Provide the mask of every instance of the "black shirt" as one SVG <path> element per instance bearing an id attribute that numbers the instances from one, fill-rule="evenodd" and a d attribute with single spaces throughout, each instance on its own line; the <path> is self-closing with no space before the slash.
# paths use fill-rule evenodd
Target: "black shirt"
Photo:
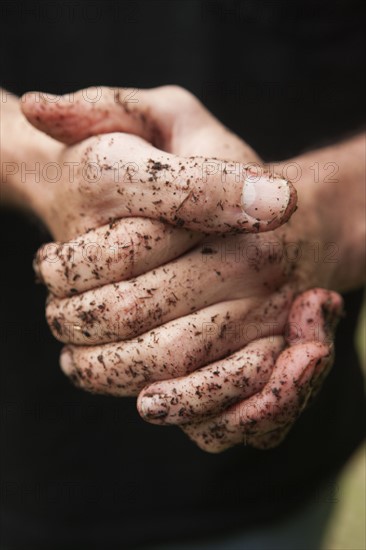
<path id="1" fill-rule="evenodd" d="M 143 423 L 135 410 L 135 400 L 90 395 L 73 387 L 57 367 L 60 345 L 51 336 L 44 319 L 45 290 L 34 284 L 32 257 L 37 248 L 50 238 L 36 221 L 10 210 L 3 212 L 1 353 L 4 360 L 2 371 L 1 495 L 2 543 L 10 549 L 123 548 L 149 541 L 157 542 L 251 526 L 278 518 L 313 497 L 319 486 L 341 467 L 363 437 L 362 418 L 364 403 L 362 378 L 352 340 L 362 295 L 357 291 L 346 296 L 346 314 L 337 332 L 335 365 L 319 396 L 279 448 L 265 452 L 238 446 L 218 455 L 207 454 L 195 447 L 178 428 L 164 428 Z M 195 93 L 221 121 L 242 137 L 267 160 L 279 160 L 358 131 L 364 121 L 362 4 L 358 2 L 221 2 L 171 1 L 125 2 L 92 1 L 10 2 L 0 3 L 2 50 L 1 86 L 19 94 L 34 89 L 61 94 L 91 85 L 151 87 L 164 84 L 180 84 Z M 329 488 L 329 498 L 333 498 L 334 487 Z"/>

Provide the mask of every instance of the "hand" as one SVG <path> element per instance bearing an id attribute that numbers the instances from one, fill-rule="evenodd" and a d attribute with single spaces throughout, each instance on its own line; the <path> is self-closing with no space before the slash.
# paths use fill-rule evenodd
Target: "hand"
<path id="1" fill-rule="evenodd" d="M 296 311 L 299 318 L 296 326 L 300 329 L 307 326 L 307 329 L 301 338 L 301 342 L 296 342 L 297 348 L 292 338 L 293 348 L 284 353 L 279 360 L 273 375 L 268 384 L 263 392 L 263 397 L 273 387 L 273 383 L 278 382 L 280 372 L 283 377 L 283 370 L 292 363 L 293 373 L 296 374 L 290 383 L 282 380 L 283 385 L 283 390 L 284 402 L 277 404 L 277 408 L 287 410 L 286 416 L 285 429 L 288 430 L 288 425 L 296 415 L 303 404 L 304 400 L 299 398 L 299 381 L 301 377 L 303 389 L 309 386 L 310 376 L 305 376 L 305 370 L 308 374 L 314 371 L 314 364 L 318 361 L 319 364 L 315 370 L 317 375 L 313 378 L 321 379 L 320 373 L 327 372 L 325 366 L 330 364 L 329 357 L 329 346 L 320 344 L 325 338 L 318 335 L 316 339 L 313 333 L 311 339 L 309 336 L 309 307 L 304 307 L 309 304 L 309 299 L 312 298 L 312 308 L 311 313 L 313 318 L 311 324 L 312 330 L 314 326 L 323 327 L 324 322 L 321 312 L 321 307 L 326 308 L 325 303 L 328 304 L 328 309 L 336 314 L 339 313 L 340 305 L 340 300 L 336 295 L 322 291 L 315 291 L 306 295 L 306 302 L 304 302 L 304 297 L 295 302 L 292 311 L 296 318 Z M 205 389 L 205 382 L 208 372 L 212 372 L 209 367 L 200 371 L 196 372 L 186 379 L 175 381 L 174 379 L 170 384 L 170 396 L 175 402 L 168 412 L 166 406 L 163 411 L 158 409 L 156 416 L 163 418 L 166 423 L 174 423 L 187 422 L 187 418 L 192 417 L 196 420 L 206 414 L 208 409 L 211 415 L 216 413 L 223 408 L 227 407 L 230 402 L 246 395 L 250 395 L 259 390 L 264 385 L 264 379 L 268 382 L 268 377 L 275 359 L 283 347 L 283 338 L 273 338 L 265 340 L 247 346 L 244 356 L 248 362 L 252 354 L 252 372 L 253 370 L 253 357 L 257 359 L 254 363 L 261 373 L 256 380 L 255 376 L 249 377 L 249 383 L 244 392 L 242 386 L 238 385 L 235 379 L 235 372 L 231 374 L 231 387 L 226 379 L 225 390 L 226 396 L 225 400 L 221 393 L 216 391 L 216 399 L 212 397 L 212 388 L 199 393 L 199 405 L 197 411 L 197 398 L 184 398 L 185 391 L 180 395 L 180 399 L 173 396 L 177 394 L 177 388 L 201 388 Z M 93 351 L 93 356 L 89 355 L 88 359 L 84 363 L 89 362 L 89 367 L 86 365 L 81 369 L 76 366 L 76 370 L 74 370 L 75 365 L 83 365 L 83 356 L 85 359 L 85 350 L 76 347 L 73 353 L 73 365 L 71 369 L 73 375 L 83 385 L 94 389 L 98 388 L 104 391 L 117 392 L 118 395 L 122 395 L 131 390 L 131 381 L 133 390 L 133 383 L 138 388 L 140 384 L 146 383 L 157 373 L 151 372 L 146 364 L 150 361 L 143 355 L 135 360 L 133 357 L 134 353 L 140 356 L 140 347 L 144 347 L 143 345 L 134 350 L 128 343 L 127 346 L 121 344 L 118 349 L 118 358 L 117 363 L 111 371 L 117 376 L 123 378 L 113 383 L 113 378 L 109 377 L 110 372 L 108 369 L 111 365 L 106 366 L 105 357 L 101 352 L 99 355 L 99 349 Z M 283 429 L 278 429 L 278 422 L 283 426 L 283 418 L 273 418 L 276 415 L 272 415 L 272 423 L 270 430 L 262 423 L 258 424 L 259 431 L 269 431 L 271 435 L 267 436 L 259 436 L 252 433 L 251 440 L 258 446 L 262 446 L 272 444 L 278 437 L 283 435 Z M 169 398 L 169 383 L 166 389 L 166 394 L 162 389 L 161 383 L 145 390 L 140 397 L 140 404 L 142 412 L 150 418 L 154 417 L 153 411 L 149 408 L 147 399 L 150 393 L 162 394 Z M 202 437 L 200 437 L 200 431 L 204 423 L 200 424 L 196 422 L 193 428 L 186 428 L 191 434 L 195 434 L 195 437 L 200 440 L 201 445 L 206 446 L 210 450 L 217 450 L 218 443 L 216 438 L 211 437 L 211 441 L 202 442 Z M 121 362 L 120 351 L 126 362 L 126 368 L 129 362 L 137 366 L 137 369 L 131 369 L 126 382 L 124 378 L 123 366 L 123 358 Z M 152 348 L 152 344 L 157 341 L 161 342 L 161 336 L 164 335 L 164 331 L 159 329 L 159 334 L 155 330 L 151 335 L 151 344 L 146 347 Z M 93 377 L 92 367 L 98 362 L 103 365 L 103 370 L 107 369 L 107 373 L 99 373 Z M 107 355 L 107 359 L 110 359 L 112 354 L 115 353 L 115 349 L 102 346 Z M 174 334 L 174 330 L 177 326 L 170 325 L 165 327 L 160 327 L 166 329 L 170 334 Z M 144 364 L 144 372 L 143 377 L 139 376 L 138 364 Z M 235 362 L 233 357 L 222 362 L 227 365 L 231 365 Z M 218 448 L 232 444 L 224 438 Z M 242 425 L 239 430 L 239 437 L 243 432 L 248 437 L 245 429 Z M 162 374 L 158 376 L 163 377 L 173 373 L 168 373 L 162 369 Z M 214 365 L 215 372 L 215 376 L 219 376 L 217 365 Z M 259 406 L 261 395 L 259 395 L 256 402 Z M 180 360 L 175 357 L 175 363 L 174 368 Z M 179 374 L 179 368 L 175 370 L 174 375 Z M 242 367 L 236 374 L 242 375 Z M 67 357 L 64 357 L 64 364 L 67 365 Z M 302 317 L 298 315 L 298 311 L 302 311 Z M 250 406 L 253 406 L 253 401 L 249 400 Z M 259 356 L 261 359 L 261 364 L 257 361 Z M 320 332 L 324 335 L 324 329 L 322 328 Z M 192 401 L 196 403 L 196 407 L 192 405 Z M 315 341 L 310 345 L 309 340 Z M 140 344 L 145 339 L 141 338 Z M 195 352 L 193 357 L 198 357 Z M 132 350 L 132 356 L 128 357 Z M 66 369 L 70 368 L 70 362 Z M 79 356 L 75 358 L 75 353 Z M 318 366 L 322 364 L 322 369 Z M 236 433 L 236 440 L 238 436 L 238 433 Z M 236 443 L 233 439 L 231 443 Z M 60 288 L 59 284 L 56 288 Z M 261 349 L 261 353 L 257 352 Z M 275 396 L 275 392 L 271 394 Z M 256 408 L 260 411 L 260 407 Z M 235 391 L 232 390 L 236 387 Z"/>
<path id="2" fill-rule="evenodd" d="M 28 94 L 22 98 L 22 108 L 29 121 L 36 126 L 67 142 L 71 141 L 69 133 L 77 127 L 75 113 L 86 115 L 76 132 L 78 138 L 84 138 L 91 132 L 104 132 L 114 130 L 134 131 L 135 135 L 111 133 L 89 138 L 77 145 L 61 149 L 53 159 L 60 172 L 56 185 L 48 185 L 47 196 L 42 192 L 42 216 L 55 236 L 70 238 L 107 223 L 112 219 L 135 216 L 153 218 L 195 231 L 218 233 L 233 231 L 254 232 L 271 230 L 286 222 L 296 207 L 296 192 L 288 181 L 262 170 L 259 178 L 252 161 L 257 159 L 254 154 L 249 157 L 250 148 L 227 132 L 189 93 L 162 88 L 163 99 L 174 97 L 177 105 L 183 110 L 188 104 L 191 115 L 183 124 L 183 116 L 174 121 L 168 118 L 159 124 L 148 114 L 156 104 L 157 89 L 146 93 L 144 102 L 132 112 L 119 95 L 111 97 L 107 88 L 99 104 L 90 110 L 90 105 L 77 96 L 70 105 L 65 98 L 56 103 L 33 94 Z M 235 150 L 237 164 L 220 162 L 207 156 L 186 157 L 182 137 L 187 129 L 191 127 L 195 140 L 203 140 L 211 127 L 223 142 L 222 147 L 229 154 Z M 146 142 L 146 136 L 164 147 L 163 151 Z M 38 188 L 46 188 L 46 183 L 42 181 Z M 211 135 L 206 149 L 210 150 Z M 84 112 L 86 104 L 91 112 Z M 168 152 L 174 145 L 174 154 Z M 119 123 L 116 127 L 116 110 Z"/>
<path id="3" fill-rule="evenodd" d="M 115 102 L 115 91 L 105 89 L 102 103 L 92 107 L 80 98 L 75 98 L 72 104 L 58 103 L 39 103 L 32 101 L 32 95 L 23 103 L 23 109 L 30 121 L 36 123 L 38 127 L 67 142 L 75 141 L 72 131 L 76 132 L 79 139 L 86 137 L 85 130 L 102 131 L 133 128 L 131 117 L 135 120 L 146 120 L 146 113 L 154 107 L 154 116 L 160 115 L 166 126 L 157 128 L 156 117 L 148 126 L 155 128 L 154 133 L 160 136 L 167 136 L 164 147 L 169 149 L 174 141 L 178 149 L 187 146 L 188 140 L 181 137 L 179 119 L 167 111 L 161 112 L 169 97 L 175 99 L 176 106 L 187 108 L 182 118 L 185 124 L 184 132 L 187 132 L 188 121 L 192 120 L 189 135 L 192 142 L 192 153 L 195 143 L 205 143 L 206 151 L 216 143 L 220 144 L 232 158 L 237 157 L 252 162 L 258 159 L 248 147 L 225 129 L 188 93 L 179 89 L 161 88 L 163 89 L 144 92 L 149 98 L 149 109 L 142 103 L 139 107 L 138 115 L 132 116 L 130 109 L 122 109 L 123 114 L 128 114 L 126 120 L 121 119 L 121 97 Z M 168 234 L 168 240 L 157 225 L 149 232 L 140 219 L 134 233 L 135 220 L 126 222 L 119 221 L 114 224 L 114 242 L 122 243 L 125 252 L 117 255 L 117 262 L 106 261 L 105 253 L 100 261 L 82 261 L 86 249 L 95 243 L 104 253 L 111 246 L 111 227 L 101 228 L 82 237 L 69 244 L 58 246 L 54 253 L 62 258 L 62 262 L 55 264 L 42 260 L 42 253 L 38 258 L 37 268 L 41 277 L 49 281 L 46 270 L 51 270 L 52 283 L 48 286 L 57 296 L 70 295 L 84 291 L 107 282 L 119 281 L 130 276 L 135 276 L 169 258 L 168 252 L 175 246 L 170 255 L 177 255 L 177 238 L 171 240 L 172 230 L 163 226 L 164 232 Z M 92 339 L 88 342 L 104 342 L 103 338 L 95 340 L 90 329 L 80 330 L 78 323 L 66 324 L 66 330 L 62 328 L 62 312 L 61 319 L 49 318 L 55 334 L 59 337 L 69 338 L 70 326 L 77 342 L 83 341 L 86 333 Z M 196 238 L 196 242 L 200 236 L 190 234 L 184 244 Z M 79 116 L 87 120 L 87 126 L 76 122 Z M 273 188 L 273 185 L 266 184 L 259 197 L 261 202 L 267 186 Z M 200 304 L 192 304 L 190 311 L 201 308 Z M 290 186 L 290 202 L 294 201 L 294 193 Z M 275 205 L 278 197 L 272 192 L 271 198 Z M 152 326 L 164 319 L 156 316 Z M 254 176 L 254 180 L 261 184 L 263 178 Z M 109 326 L 107 330 L 109 340 L 113 337 Z M 84 318 L 86 314 L 77 306 L 80 315 Z M 136 327 L 130 326 L 129 334 L 133 334 Z M 157 205 L 158 210 L 165 201 L 165 194 L 164 200 Z M 147 328 L 143 322 L 138 330 Z M 104 269 L 103 263 L 108 263 L 108 269 Z M 124 292 L 130 292 L 128 284 Z M 116 339 L 124 335 L 116 333 Z M 134 261 L 125 262 L 132 257 Z M 109 117 L 105 117 L 107 108 Z M 141 128 L 137 125 L 137 130 L 141 132 Z M 201 269 L 200 260 L 197 268 Z M 101 316 L 100 310 L 95 313 Z M 54 264 L 58 268 L 55 273 Z M 254 225 L 258 226 L 257 218 Z M 112 126 L 114 119 L 116 126 Z M 170 128 L 167 126 L 170 119 Z"/>
<path id="4" fill-rule="evenodd" d="M 284 248 L 277 248 L 277 260 L 272 254 L 261 260 L 235 262 L 235 251 L 264 251 L 277 242 L 260 240 L 265 236 L 235 237 L 201 244 L 184 257 L 130 281 L 104 286 L 68 299 L 52 299 L 47 306 L 48 321 L 60 340 L 75 343 L 65 349 L 61 361 L 62 369 L 82 388 L 118 396 L 136 395 L 140 390 L 139 409 L 142 416 L 152 422 L 182 425 L 203 449 L 217 451 L 236 443 L 241 433 L 249 443 L 259 446 L 269 445 L 267 432 L 275 429 L 278 437 L 278 427 L 284 424 L 287 430 L 305 403 L 314 379 L 322 380 L 332 361 L 332 342 L 325 325 L 331 315 L 337 318 L 341 309 L 341 299 L 337 294 L 314 289 L 292 301 L 301 287 L 289 276 L 291 270 L 284 260 Z M 253 410 L 254 402 L 258 418 L 251 417 L 243 424 L 243 414 L 230 416 L 231 411 Z M 278 409 L 271 409 L 271 429 L 268 428 L 268 395 L 272 395 Z M 257 394 L 246 407 L 244 398 Z M 281 400 L 271 389 L 281 388 Z M 211 437 L 207 436 L 207 426 L 212 426 Z M 258 435 L 266 433 L 265 444 Z M 164 381 L 149 386 L 155 379 Z M 314 371 L 316 375 L 311 382 L 310 374 Z M 220 440 L 212 435 L 220 432 Z M 225 426 L 226 437 L 221 436 Z M 270 443 L 276 442 L 271 434 Z"/>
<path id="5" fill-rule="evenodd" d="M 154 383 L 143 390 L 138 397 L 138 407 L 142 416 L 151 422 L 180 425 L 187 435 L 204 450 L 210 452 L 220 452 L 240 443 L 263 449 L 271 448 L 278 445 L 285 437 L 302 411 L 316 395 L 331 367 L 334 358 L 332 341 L 336 324 L 342 310 L 342 300 L 339 294 L 318 288 L 302 293 L 294 302 L 289 317 L 287 342 L 289 347 L 282 351 L 286 344 L 282 337 L 267 337 L 247 345 L 243 350 L 183 378 Z"/>

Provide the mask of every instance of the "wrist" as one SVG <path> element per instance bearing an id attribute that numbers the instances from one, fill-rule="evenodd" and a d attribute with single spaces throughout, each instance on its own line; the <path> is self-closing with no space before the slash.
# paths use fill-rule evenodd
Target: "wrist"
<path id="1" fill-rule="evenodd" d="M 291 180 L 294 173 L 294 184 L 298 192 L 298 209 L 284 229 L 295 239 L 305 244 L 301 247 L 309 249 L 304 255 L 307 262 L 307 270 L 315 275 L 316 284 L 340 291 L 345 291 L 362 285 L 364 280 L 365 226 L 365 159 L 364 136 L 361 135 L 340 144 L 304 154 L 288 161 L 276 164 L 275 169 Z"/>

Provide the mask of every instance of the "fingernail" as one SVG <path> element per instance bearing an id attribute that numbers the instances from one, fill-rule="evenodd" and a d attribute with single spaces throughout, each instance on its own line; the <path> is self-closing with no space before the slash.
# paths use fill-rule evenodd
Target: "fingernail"
<path id="1" fill-rule="evenodd" d="M 257 173 L 247 170 L 242 193 L 242 207 L 247 215 L 260 221 L 264 221 L 269 222 L 277 218 L 283 218 L 290 204 L 291 194 L 291 189 L 288 181 L 275 175 L 269 174 Z"/>
<path id="2" fill-rule="evenodd" d="M 140 411 L 142 415 L 146 418 L 153 419 L 165 418 L 169 413 L 169 407 L 165 397 L 159 394 L 151 396 L 147 396 L 142 399 L 140 405 Z"/>
<path id="3" fill-rule="evenodd" d="M 314 385 L 324 372 L 324 370 L 328 364 L 330 357 L 331 352 L 330 348 L 326 354 L 313 359 L 306 367 L 297 381 L 297 385 L 300 393 L 303 392 L 306 394 L 312 392 Z"/>
<path id="4" fill-rule="evenodd" d="M 306 385 L 310 384 L 311 381 L 313 377 L 316 366 L 318 365 L 321 359 L 322 358 L 314 358 L 308 363 L 297 380 L 296 383 L 301 392 L 303 390 Z"/>
<path id="5" fill-rule="evenodd" d="M 311 381 L 312 389 L 318 382 L 323 380 L 327 375 L 332 365 L 334 356 L 333 349 L 332 345 L 330 345 L 328 355 L 325 356 L 319 359 L 318 360 L 315 365 Z"/>

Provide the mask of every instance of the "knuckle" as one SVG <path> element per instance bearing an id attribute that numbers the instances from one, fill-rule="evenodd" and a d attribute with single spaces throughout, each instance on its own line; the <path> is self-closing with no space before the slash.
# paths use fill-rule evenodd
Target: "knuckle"
<path id="1" fill-rule="evenodd" d="M 128 273 L 132 273 L 138 256 L 141 250 L 141 247 L 143 243 L 143 235 L 140 233 L 133 230 L 130 225 L 122 221 L 119 226 L 118 245 L 122 251 L 122 257 L 124 266 L 124 270 Z"/>
<path id="2" fill-rule="evenodd" d="M 227 442 L 227 438 L 225 432 L 221 432 L 220 437 L 215 437 L 216 431 L 216 424 L 202 427 L 191 425 L 183 425 L 181 428 L 198 447 L 203 451 L 208 453 L 215 454 L 219 453 L 226 449 L 229 445 Z"/>
<path id="3" fill-rule="evenodd" d="M 100 371 L 98 362 L 94 360 L 95 351 L 92 347 L 87 349 L 73 348 L 67 365 L 64 363 L 60 365 L 64 373 L 70 378 L 74 385 L 87 391 L 94 393 L 108 393 L 108 384 L 103 383 L 103 377 Z"/>
<path id="4" fill-rule="evenodd" d="M 170 100 L 176 104 L 184 105 L 186 109 L 195 105 L 199 104 L 199 102 L 195 95 L 185 88 L 181 86 L 177 85 L 169 85 L 161 88 L 166 93 Z"/>
<path id="5" fill-rule="evenodd" d="M 222 452 L 226 447 L 223 445 L 215 441 L 205 441 L 207 440 L 200 438 L 196 438 L 195 442 L 199 448 L 205 452 L 212 454 L 218 454 Z"/>
<path id="6" fill-rule="evenodd" d="M 76 146 L 73 151 L 72 160 L 75 167 L 72 171 L 72 183 L 78 183 L 77 188 L 80 194 L 83 196 L 100 191 L 102 185 L 111 179 L 107 177 L 108 171 L 105 167 L 109 167 L 108 159 L 110 155 L 108 151 L 108 135 L 103 135 L 90 138 L 84 141 L 82 145 Z M 69 174 L 71 171 L 69 168 Z"/>
<path id="7" fill-rule="evenodd" d="M 118 296 L 121 296 L 121 303 L 123 307 L 123 322 L 122 329 L 119 334 L 119 339 L 126 339 L 140 334 L 145 331 L 145 316 L 143 312 L 144 300 L 144 295 L 139 286 L 133 279 L 123 286 L 122 293 L 118 287 L 116 295 L 118 304 Z"/>
<path id="8" fill-rule="evenodd" d="M 178 98 L 187 98 L 194 97 L 192 93 L 182 86 L 174 84 L 170 85 L 164 86 L 163 85 L 162 90 L 164 90 L 172 96 L 176 96 Z"/>
<path id="9" fill-rule="evenodd" d="M 64 342 L 68 342 L 67 333 L 65 319 L 59 310 L 59 306 L 56 300 L 50 299 L 52 300 L 48 300 L 46 307 L 46 319 L 50 329 L 54 337 L 58 340 Z"/>
<path id="10" fill-rule="evenodd" d="M 73 351 L 70 359 L 66 367 L 64 363 L 61 363 L 61 368 L 66 375 L 72 382 L 76 386 L 84 389 L 88 389 L 87 378 L 81 365 L 80 358 L 81 360 L 80 354 Z"/>
<path id="11" fill-rule="evenodd" d="M 86 343 L 95 345 L 123 340 L 135 335 L 139 331 L 143 330 L 143 316 L 141 312 L 142 298 L 139 291 L 129 282 L 125 284 L 117 283 L 106 285 L 94 291 L 89 291 L 82 295 L 85 299 L 80 303 L 81 307 L 76 307 L 76 303 L 74 303 L 75 316 L 78 320 L 79 326 L 77 336 L 79 342 L 84 334 Z"/>
<path id="12" fill-rule="evenodd" d="M 37 280 L 47 286 L 48 290 L 57 295 L 60 291 L 60 266 L 63 262 L 61 255 L 63 246 L 59 243 L 48 243 L 38 250 L 33 263 L 34 270 L 36 274 Z"/>

